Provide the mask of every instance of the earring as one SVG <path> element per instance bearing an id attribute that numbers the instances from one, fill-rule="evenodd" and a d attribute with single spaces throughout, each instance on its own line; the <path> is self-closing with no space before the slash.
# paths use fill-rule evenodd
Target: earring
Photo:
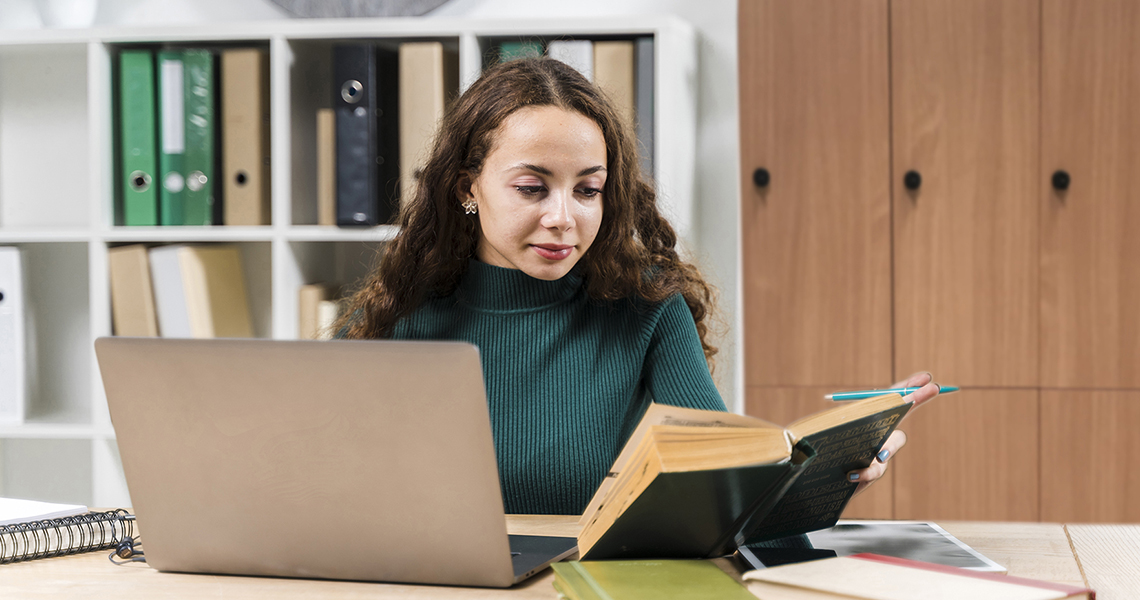
<path id="1" fill-rule="evenodd" d="M 478 206 L 474 198 L 469 198 L 461 204 L 465 210 L 465 214 L 476 214 Z"/>

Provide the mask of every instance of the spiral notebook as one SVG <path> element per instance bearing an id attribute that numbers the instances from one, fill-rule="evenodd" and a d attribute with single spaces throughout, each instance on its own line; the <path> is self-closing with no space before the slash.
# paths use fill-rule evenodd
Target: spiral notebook
<path id="1" fill-rule="evenodd" d="M 575 538 L 531 536 L 508 537 L 479 354 L 473 345 L 455 342 L 219 340 L 188 340 L 145 338 L 100 338 L 95 345 L 132 503 L 142 532 L 148 564 L 160 570 L 193 572 L 506 587 L 575 552 Z"/>
<path id="2" fill-rule="evenodd" d="M 87 506 L 44 502 L 21 499 L 0 498 L 0 564 L 116 548 L 122 540 L 131 538 L 133 534 L 133 518 L 123 510 L 103 512 L 88 512 Z"/>

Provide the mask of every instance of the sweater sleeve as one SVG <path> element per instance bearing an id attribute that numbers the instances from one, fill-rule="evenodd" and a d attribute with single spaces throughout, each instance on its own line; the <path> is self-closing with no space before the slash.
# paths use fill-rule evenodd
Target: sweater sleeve
<path id="1" fill-rule="evenodd" d="M 643 371 L 645 385 L 653 400 L 658 403 L 691 408 L 726 411 L 726 407 L 712 379 L 694 320 L 682 296 L 678 294 L 665 301 L 651 334 Z"/>

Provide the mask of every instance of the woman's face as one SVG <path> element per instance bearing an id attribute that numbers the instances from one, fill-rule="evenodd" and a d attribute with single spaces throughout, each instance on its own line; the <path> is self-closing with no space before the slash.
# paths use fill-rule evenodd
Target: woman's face
<path id="1" fill-rule="evenodd" d="M 602 132 L 595 122 L 579 113 L 551 106 L 522 108 L 507 117 L 496 132 L 494 146 L 487 157 L 480 174 L 472 183 L 469 194 L 476 201 L 481 232 L 476 252 L 477 259 L 487 264 L 521 270 L 532 277 L 545 280 L 556 280 L 566 275 L 588 250 L 597 235 L 603 212 L 602 192 L 606 178 L 607 154 Z"/>

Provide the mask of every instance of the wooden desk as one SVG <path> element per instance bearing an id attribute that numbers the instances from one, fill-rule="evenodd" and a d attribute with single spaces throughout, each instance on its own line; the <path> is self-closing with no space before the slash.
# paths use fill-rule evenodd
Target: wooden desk
<path id="1" fill-rule="evenodd" d="M 140 563 L 117 567 L 108 561 L 107 551 L 0 566 L 0 598 L 45 598 L 68 597 L 115 600 L 185 598 L 263 599 L 324 598 L 478 599 L 502 598 L 554 600 L 557 596 L 552 587 L 553 574 L 550 570 L 508 590 L 264 578 L 160 573 Z M 939 522 L 945 529 L 1009 569 L 1009 574 L 1091 587 L 1098 592 L 1098 600 L 1122 600 L 1140 596 L 1140 525 L 1073 525 L 1022 523 Z M 512 533 L 575 536 L 577 517 L 508 516 L 508 530 Z M 727 561 L 717 561 L 722 568 L 733 571 Z"/>

